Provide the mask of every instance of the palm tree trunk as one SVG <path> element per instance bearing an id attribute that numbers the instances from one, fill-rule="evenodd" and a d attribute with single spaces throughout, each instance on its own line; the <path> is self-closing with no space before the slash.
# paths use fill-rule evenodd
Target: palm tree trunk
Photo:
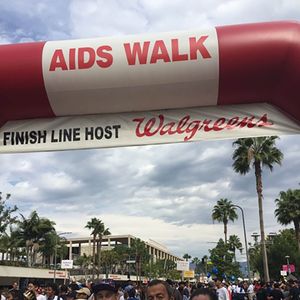
<path id="1" fill-rule="evenodd" d="M 101 258 L 101 254 L 102 240 L 102 236 L 99 236 L 98 252 L 98 279 L 100 276 L 100 272 Z"/>
<path id="2" fill-rule="evenodd" d="M 256 161 L 254 162 L 255 167 L 256 187 L 258 196 L 259 216 L 260 227 L 261 239 L 261 249 L 263 261 L 263 266 L 265 283 L 269 281 L 269 276 L 268 261 L 266 248 L 265 233 L 264 228 L 263 207 L 262 198 L 263 200 L 262 188 L 263 190 L 262 183 L 262 174 L 260 162 Z"/>
<path id="3" fill-rule="evenodd" d="M 93 246 L 92 253 L 93 261 L 92 274 L 92 278 L 94 281 L 95 271 L 95 253 L 96 241 L 96 237 L 97 236 L 93 235 Z"/>
<path id="4" fill-rule="evenodd" d="M 99 274 L 100 272 L 101 258 L 101 253 L 102 241 L 102 237 L 100 234 L 99 239 L 99 244 L 98 251 L 99 249 L 98 258 L 98 262 Z"/>
<path id="5" fill-rule="evenodd" d="M 298 220 L 294 220 L 293 223 L 294 221 L 294 225 L 296 238 L 298 249 L 299 252 L 300 250 L 300 225 Z"/>
<path id="6" fill-rule="evenodd" d="M 228 222 L 224 221 L 224 230 L 225 240 L 225 244 L 227 244 L 227 223 Z"/>

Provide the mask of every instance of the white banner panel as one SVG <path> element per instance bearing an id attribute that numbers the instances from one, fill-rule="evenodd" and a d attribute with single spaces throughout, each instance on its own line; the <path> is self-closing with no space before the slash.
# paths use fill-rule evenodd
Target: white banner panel
<path id="1" fill-rule="evenodd" d="M 176 270 L 181 271 L 189 271 L 189 262 L 187 261 L 177 261 L 176 264 L 177 265 Z"/>
<path id="2" fill-rule="evenodd" d="M 107 113 L 130 111 L 143 111 L 159 109 L 205 106 L 217 105 L 219 77 L 219 59 L 217 35 L 215 27 L 207 30 L 196 31 L 150 34 L 141 36 L 132 36 L 46 42 L 43 51 L 43 59 L 42 64 L 45 86 L 51 107 L 56 116 L 79 115 L 92 114 L 96 112 Z"/>
<path id="3" fill-rule="evenodd" d="M 300 133 L 300 126 L 271 105 L 263 104 L 205 107 L 197 108 L 116 114 L 91 115 L 71 117 L 63 117 L 52 119 L 42 119 L 15 121 L 7 122 L 0 130 L 0 152 L 28 152 L 113 147 L 169 143 L 249 137 Z"/>

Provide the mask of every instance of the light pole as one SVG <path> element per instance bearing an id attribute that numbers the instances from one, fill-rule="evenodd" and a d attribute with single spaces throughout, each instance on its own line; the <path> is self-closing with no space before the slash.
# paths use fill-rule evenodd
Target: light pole
<path id="1" fill-rule="evenodd" d="M 246 254 L 247 266 L 247 270 L 249 279 L 251 280 L 250 268 L 249 257 L 247 241 L 246 230 L 245 224 L 244 213 L 243 209 L 239 205 L 235 205 L 235 203 L 233 206 L 238 208 L 240 209 L 242 214 L 243 228 L 244 233 L 245 247 Z"/>
<path id="2" fill-rule="evenodd" d="M 57 250 L 58 238 L 63 235 L 72 234 L 72 232 L 63 232 L 58 234 L 57 234 L 55 238 L 54 260 L 54 274 L 53 281 L 55 284 L 56 280 L 56 276 L 57 260 Z"/>
<path id="3" fill-rule="evenodd" d="M 291 274 L 290 273 L 290 265 L 289 260 L 290 256 L 285 256 L 285 257 L 287 261 L 287 275 Z"/>

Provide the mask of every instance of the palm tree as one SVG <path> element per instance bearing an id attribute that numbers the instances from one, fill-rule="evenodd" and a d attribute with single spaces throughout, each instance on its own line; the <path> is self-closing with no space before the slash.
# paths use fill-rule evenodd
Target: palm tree
<path id="1" fill-rule="evenodd" d="M 212 219 L 224 224 L 224 226 L 225 244 L 227 244 L 227 226 L 229 221 L 235 222 L 234 221 L 234 220 L 238 219 L 238 215 L 237 215 L 235 206 L 234 206 L 230 200 L 221 198 L 222 199 L 218 200 L 216 205 L 214 206 L 212 215 Z"/>
<path id="2" fill-rule="evenodd" d="M 242 244 L 239 237 L 236 235 L 230 235 L 229 238 L 228 242 L 229 246 L 229 250 L 233 252 L 234 254 L 234 259 L 236 262 L 236 255 L 235 253 L 237 248 L 242 254 Z"/>
<path id="3" fill-rule="evenodd" d="M 96 238 L 98 237 L 97 245 L 98 263 L 98 277 L 100 273 L 100 270 L 101 254 L 102 240 L 103 236 L 111 234 L 108 228 L 105 228 L 105 226 L 101 219 L 93 218 L 86 224 L 85 228 L 92 229 L 91 235 L 93 236 L 93 253 L 92 251 L 93 263 L 95 267 L 96 263 L 96 258 L 95 254 L 96 242 Z M 93 266 L 93 278 L 94 276 L 94 268 Z"/>
<path id="4" fill-rule="evenodd" d="M 17 231 L 20 238 L 23 242 L 23 244 L 26 248 L 26 254 L 27 262 L 28 266 L 32 266 L 35 261 L 35 256 L 39 249 L 40 245 L 45 239 L 46 235 L 51 232 L 56 232 L 54 227 L 55 223 L 46 218 L 40 218 L 35 210 L 30 214 L 29 218 L 25 218 L 21 213 L 22 220 L 18 221 L 18 227 Z"/>
<path id="5" fill-rule="evenodd" d="M 296 238 L 298 246 L 298 250 L 300 251 L 300 189 L 291 190 L 293 189 L 289 189 L 285 192 L 281 190 L 279 199 L 275 200 L 277 207 L 275 211 L 275 215 L 277 218 L 277 220 L 280 224 L 285 225 L 292 223 L 294 224 Z"/>
<path id="6" fill-rule="evenodd" d="M 187 253 L 183 255 L 183 258 L 187 261 L 192 257 Z"/>
<path id="7" fill-rule="evenodd" d="M 235 149 L 233 153 L 233 168 L 235 172 L 244 175 L 248 173 L 252 167 L 254 168 L 256 181 L 256 187 L 258 198 L 259 215 L 261 239 L 261 243 L 263 258 L 263 265 L 265 281 L 269 281 L 269 275 L 265 239 L 262 198 L 263 200 L 262 167 L 266 167 L 272 171 L 275 163 L 280 165 L 283 158 L 283 154 L 276 146 L 276 136 L 272 136 L 270 137 L 264 137 L 240 139 L 236 140 L 233 144 Z"/>

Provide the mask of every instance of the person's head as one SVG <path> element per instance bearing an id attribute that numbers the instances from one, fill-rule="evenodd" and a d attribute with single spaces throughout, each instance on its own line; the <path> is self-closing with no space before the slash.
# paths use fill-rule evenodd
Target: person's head
<path id="1" fill-rule="evenodd" d="M 28 282 L 27 289 L 29 291 L 35 291 L 35 284 L 32 282 Z"/>
<path id="2" fill-rule="evenodd" d="M 58 294 L 58 286 L 54 283 L 49 283 L 46 287 L 46 294 L 48 298 L 51 298 Z"/>
<path id="3" fill-rule="evenodd" d="M 15 281 L 12 285 L 13 290 L 14 289 L 18 289 L 18 283 L 16 282 Z"/>
<path id="4" fill-rule="evenodd" d="M 190 300 L 218 300 L 217 294 L 212 291 L 211 289 L 205 288 L 199 288 L 201 289 L 196 289 L 192 294 L 190 298 Z"/>
<path id="5" fill-rule="evenodd" d="M 222 280 L 220 278 L 216 278 L 215 280 L 215 284 L 218 289 L 222 287 Z"/>
<path id="6" fill-rule="evenodd" d="M 111 281 L 103 281 L 93 286 L 94 299 L 97 300 L 117 300 L 118 298 L 118 289 L 116 286 L 115 282 Z"/>
<path id="7" fill-rule="evenodd" d="M 128 294 L 129 298 L 131 298 L 135 297 L 136 293 L 136 291 L 134 287 L 128 290 Z"/>
<path id="8" fill-rule="evenodd" d="M 147 290 L 147 299 L 150 300 L 172 300 L 174 299 L 173 295 L 173 291 L 171 287 L 164 281 L 160 280 L 152 280 L 149 284 Z"/>
<path id="9" fill-rule="evenodd" d="M 86 287 L 84 287 L 76 291 L 76 299 L 87 299 L 89 298 L 91 294 L 90 290 Z"/>

